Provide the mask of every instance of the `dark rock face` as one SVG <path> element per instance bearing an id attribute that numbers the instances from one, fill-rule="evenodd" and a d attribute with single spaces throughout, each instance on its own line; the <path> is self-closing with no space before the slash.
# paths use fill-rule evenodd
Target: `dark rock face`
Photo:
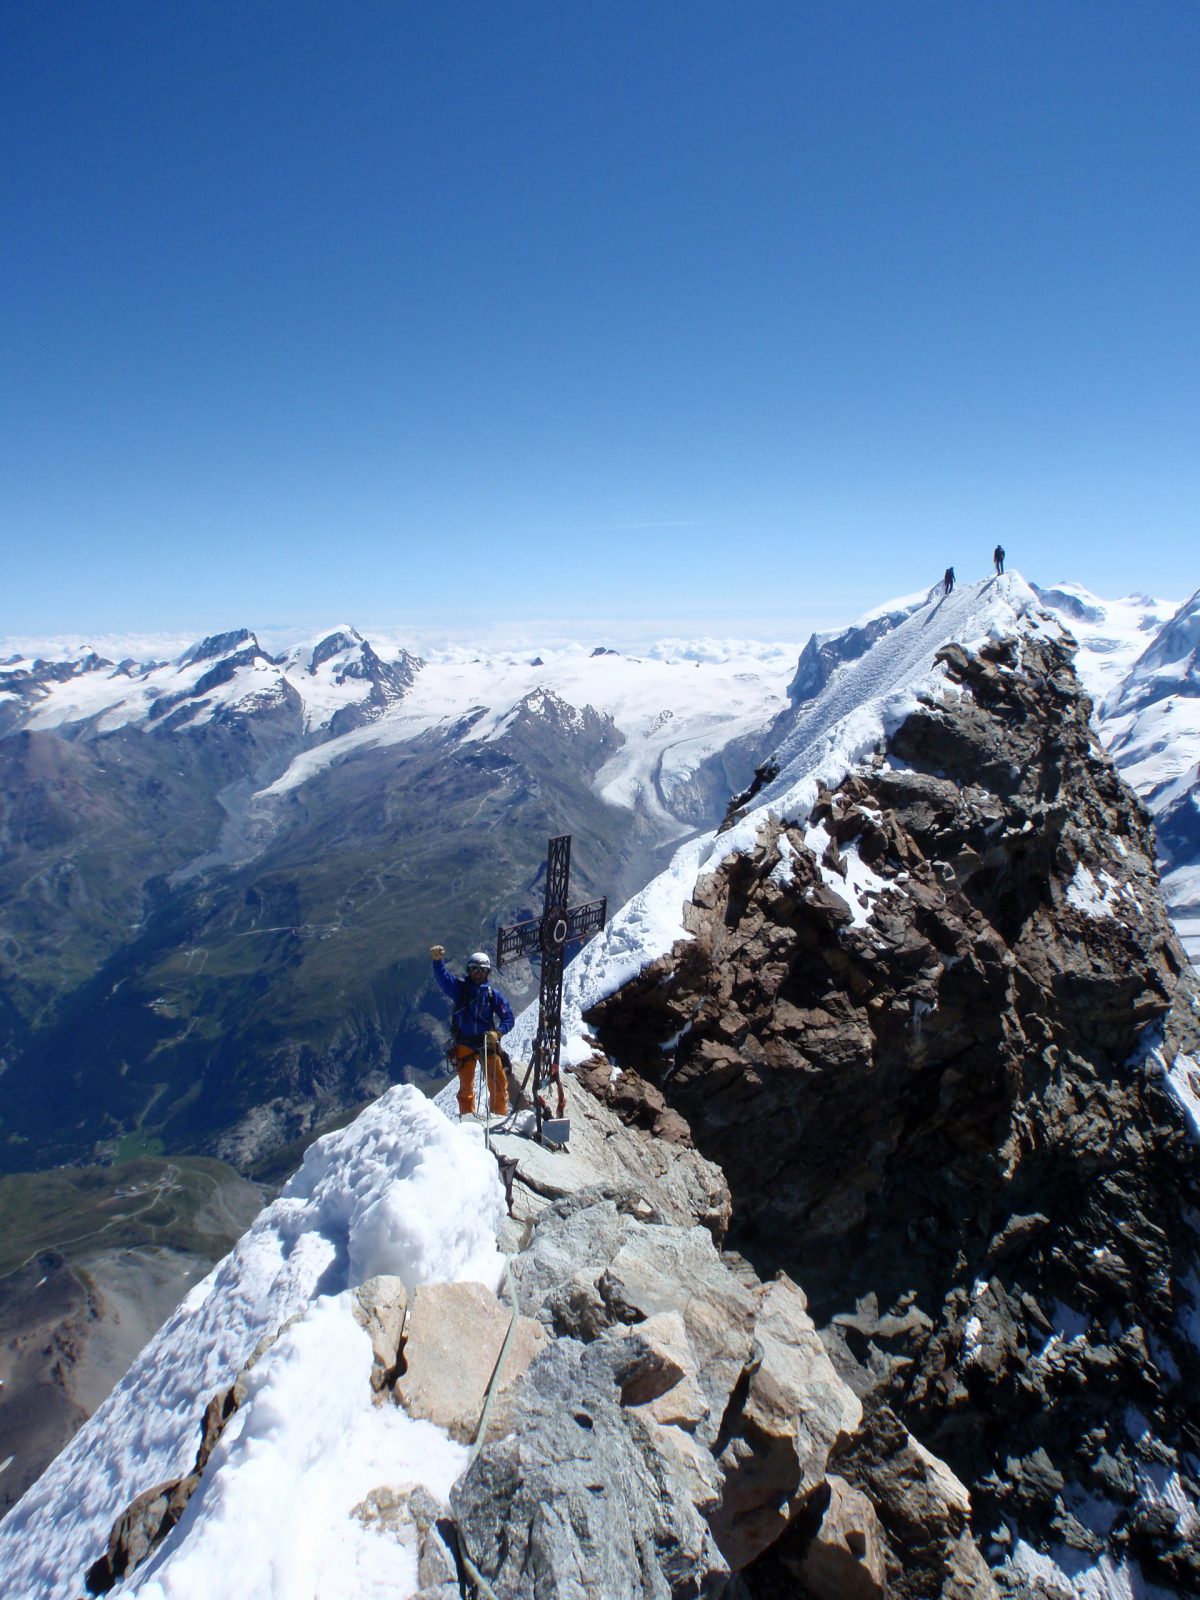
<path id="1" fill-rule="evenodd" d="M 1149 1579 L 1180 1595 L 1200 1586 L 1196 1524 L 1150 1486 L 1168 1481 L 1196 1501 L 1200 1359 L 1184 1327 L 1197 1302 L 1196 1152 L 1165 1074 L 1198 1038 L 1189 969 L 1160 903 L 1148 817 L 1096 746 L 1066 645 L 1024 638 L 969 654 L 953 646 L 942 653 L 948 693 L 908 716 L 875 766 L 821 796 L 805 826 L 768 824 L 753 855 L 732 857 L 697 887 L 686 923 L 693 935 L 587 1018 L 618 1064 L 647 1078 L 688 1123 L 697 1148 L 724 1168 L 734 1200 L 730 1240 L 764 1276 L 782 1268 L 804 1288 L 834 1360 L 868 1407 L 862 1428 L 835 1466 L 846 1481 L 875 1501 L 897 1568 L 888 1577 L 896 1594 L 957 1593 L 949 1568 L 933 1583 L 883 1482 L 898 1469 L 892 1444 L 909 1430 L 971 1487 L 975 1535 L 998 1561 L 1013 1533 L 1044 1547 L 1135 1556 Z"/>
<path id="2" fill-rule="evenodd" d="M 257 638 L 248 628 L 240 628 L 216 635 L 208 636 L 184 653 L 180 659 L 182 664 L 196 663 L 207 660 L 215 660 L 248 647 L 253 652 L 259 649 Z"/>

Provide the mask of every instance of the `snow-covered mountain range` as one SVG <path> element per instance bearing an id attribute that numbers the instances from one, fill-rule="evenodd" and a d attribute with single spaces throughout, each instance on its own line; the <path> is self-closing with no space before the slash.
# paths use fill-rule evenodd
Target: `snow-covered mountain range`
<path id="1" fill-rule="evenodd" d="M 685 1110 L 707 1071 L 781 1072 L 785 1062 L 722 1021 L 719 1003 L 685 997 L 687 949 L 703 946 L 732 1018 L 759 997 L 811 1055 L 803 1084 L 895 1011 L 906 1064 L 899 1081 L 923 1139 L 961 1093 L 966 1046 L 1012 1063 L 965 1096 L 974 1116 L 1022 1070 L 1040 1073 L 995 1161 L 996 1183 L 1018 1189 L 1023 1160 L 1038 1168 L 1007 1210 L 977 1217 L 950 1191 L 952 1287 L 921 1288 L 917 1261 L 942 1261 L 940 1240 L 905 1195 L 941 1174 L 920 1145 L 920 1175 L 889 1168 L 901 1144 L 831 1150 L 840 1177 L 862 1171 L 864 1215 L 883 1185 L 908 1232 L 822 1257 L 821 1290 L 879 1250 L 917 1283 L 906 1301 L 852 1297 L 825 1331 L 837 1372 L 813 1343 L 813 1322 L 743 1263 L 717 1294 L 733 1328 L 745 1294 L 759 1353 L 734 1360 L 726 1393 L 693 1349 L 712 1315 L 692 1278 L 667 1294 L 638 1241 L 691 1219 L 667 1252 L 727 1225 L 712 1170 L 609 1124 L 583 1154 L 557 1159 L 511 1141 L 529 1173 L 520 1228 L 505 1230 L 498 1185 L 475 1129 L 451 1127 L 411 1089 L 391 1089 L 353 1125 L 313 1146 L 300 1172 L 227 1260 L 187 1298 L 97 1415 L 0 1527 L 0 1565 L 14 1593 L 73 1599 L 120 1511 L 154 1483 L 189 1474 L 204 1406 L 242 1375 L 240 1397 L 173 1531 L 120 1590 L 152 1597 L 451 1595 L 458 1587 L 422 1564 L 433 1559 L 412 1486 L 450 1503 L 477 1557 L 487 1542 L 487 1495 L 517 1494 L 521 1472 L 541 1471 L 537 1433 L 510 1409 L 478 1461 L 402 1408 L 372 1404 L 372 1336 L 360 1313 L 367 1280 L 498 1282 L 497 1233 L 522 1274 L 522 1309 L 552 1342 L 523 1403 L 564 1417 L 586 1478 L 564 1489 L 562 1558 L 618 1562 L 651 1482 L 674 1518 L 629 1554 L 645 1595 L 723 1594 L 732 1563 L 751 1597 L 784 1580 L 766 1563 L 778 1540 L 797 1595 L 885 1594 L 889 1558 L 923 1595 L 1071 1595 L 1090 1600 L 1185 1594 L 1200 1465 L 1166 1430 L 1155 1384 L 1178 1384 L 1195 1355 L 1199 1277 L 1186 1221 L 1200 1119 L 1196 1061 L 1170 1032 L 1194 1013 L 1131 807 L 1088 742 L 1061 640 L 1068 620 L 1100 730 L 1173 841 L 1170 868 L 1186 886 L 1187 813 L 1198 775 L 1186 703 L 1194 704 L 1194 604 L 1104 603 L 1072 586 L 1038 592 L 1013 575 L 885 609 L 861 629 L 813 642 L 786 703 L 749 662 L 653 665 L 656 686 L 693 673 L 709 708 L 720 669 L 723 727 L 748 738 L 758 777 L 725 818 L 688 838 L 567 970 L 565 1053 L 595 1069 L 597 1026 L 620 1038 L 621 1003 L 647 1027 L 640 1052 L 666 1062 L 657 1105 L 680 1067 Z M 681 825 L 673 800 L 717 749 L 711 722 L 679 739 L 621 660 L 572 656 L 554 670 L 508 662 L 505 693 L 478 700 L 478 663 L 446 663 L 420 700 L 423 666 L 366 720 L 295 753 L 256 795 L 286 797 L 356 759 L 471 722 L 480 743 L 501 742 L 525 712 L 581 731 L 589 708 L 625 736 L 597 750 L 588 781 L 609 799 Z M 251 656 L 202 692 L 195 662 L 173 664 L 191 693 L 151 716 L 168 691 L 88 698 L 87 726 L 161 723 L 242 680 L 246 695 L 182 717 L 244 715 L 259 672 L 286 706 L 292 669 Z M 1060 1404 L 1071 1428 L 1088 1384 L 1117 1418 L 1087 1463 L 1043 1450 L 992 1464 L 978 1453 L 1009 1412 Z M 521 1595 L 583 1594 L 573 1568 L 539 1565 L 551 1534 L 536 1519 L 497 1532 L 489 1577 Z M 1119 1100 L 1151 1177 L 1087 1220 L 1054 1214 L 1051 1147 L 1094 1197 L 1126 1178 L 1125 1147 L 1108 1148 L 1109 1092 Z M 942 1350 L 940 1385 L 899 1422 L 886 1405 L 867 1429 L 863 1406 L 915 1357 L 891 1355 L 897 1337 Z M 1022 791 L 1021 738 L 1052 771 L 1073 738 L 1072 803 Z M 920 1425 L 937 1431 L 998 1520 L 970 1536 L 965 1483 L 919 1442 Z M 1036 908 L 1037 940 L 1017 959 L 992 923 L 1018 889 Z M 59 678 L 23 665 L 25 715 L 54 717 L 55 695 L 101 668 Z M 591 1454 L 614 1429 L 654 1465 L 626 1481 Z M 833 974 L 821 1003 L 784 999 L 787 962 Z M 992 1171 L 987 1124 L 970 1120 L 944 1152 Z M 869 996 L 872 970 L 920 960 L 916 993 Z M 745 1096 L 738 1090 L 692 1124 L 696 1139 L 725 1137 Z M 582 1219 L 604 1205 L 625 1254 L 601 1256 Z M 651 1359 L 629 1354 L 638 1323 L 676 1316 Z M 761 938 L 761 949 L 718 972 L 722 939 Z M 1143 1284 L 1140 1251 L 1170 1228 L 1173 1240 Z M 871 785 L 886 780 L 911 833 L 888 819 Z M 805 1222 L 817 1235 L 855 1221 L 834 1206 Z M 592 1348 L 591 1385 L 611 1384 L 611 1398 L 577 1403 Z M 964 1035 L 968 966 L 983 986 Z M 1146 1373 L 1140 1394 L 1111 1388 L 1128 1368 Z M 1142 1040 L 1137 1061 L 1106 1057 L 1126 1036 Z M 1081 1249 L 1086 1271 L 1062 1253 L 1078 1219 Z M 769 1138 L 805 1137 L 796 1109 Z M 522 1056 L 536 1023 L 526 1010 L 513 1038 Z M 680 684 L 666 710 L 683 714 L 692 690 Z M 780 1352 L 807 1348 L 806 1378 Z M 813 1420 L 838 1396 L 827 1438 Z M 747 1110 L 761 1162 L 766 1136 Z M 783 920 L 763 933 L 762 906 Z"/>
<path id="2" fill-rule="evenodd" d="M 14 1067 L 0 1083 L 1 1114 L 25 1142 L 5 1145 L 7 1158 L 27 1166 L 88 1157 L 96 1141 L 135 1125 L 151 1138 L 188 1138 L 246 1162 L 404 1074 L 434 1067 L 441 1051 L 441 1013 L 422 959 L 432 939 L 469 946 L 534 900 L 547 834 L 573 832 L 580 887 L 622 898 L 653 874 L 661 847 L 719 818 L 730 792 L 749 776 L 763 730 L 784 707 L 790 653 L 778 647 L 685 646 L 628 658 L 600 646 L 473 656 L 457 648 L 425 661 L 395 647 L 383 652 L 344 626 L 271 655 L 244 629 L 212 637 L 164 662 L 111 661 L 88 649 L 61 659 L 18 657 L 0 666 L 0 796 L 6 835 L 0 862 L 0 1056 Z M 66 1127 L 54 1107 L 64 1092 L 80 1114 Z"/>
<path id="3" fill-rule="evenodd" d="M 521 711 L 560 702 L 577 714 L 589 707 L 614 722 L 622 745 L 595 783 L 601 797 L 626 806 L 643 795 L 655 809 L 667 808 L 703 762 L 736 737 L 756 729 L 783 704 L 778 681 L 791 665 L 787 645 L 680 644 L 676 655 L 660 644 L 643 655 L 627 657 L 604 647 L 559 647 L 540 655 L 499 648 L 482 657 L 458 647 L 427 661 L 400 650 L 384 658 L 352 628 L 344 625 L 270 656 L 247 628 L 208 638 L 168 662 L 111 661 L 86 647 L 56 659 L 0 657 L 0 728 L 55 732 L 90 740 L 126 727 L 180 731 L 220 720 L 284 709 L 294 711 L 308 746 L 262 793 L 284 793 L 365 745 L 403 744 L 439 728 L 462 727 L 475 743 L 494 742 Z"/>

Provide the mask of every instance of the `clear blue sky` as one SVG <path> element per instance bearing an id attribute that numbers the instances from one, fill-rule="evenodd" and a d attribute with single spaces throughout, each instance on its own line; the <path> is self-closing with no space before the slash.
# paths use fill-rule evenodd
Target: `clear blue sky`
<path id="1" fill-rule="evenodd" d="M 1182 595 L 1197 587 L 1200 492 L 1200 4 L 1093 0 L 828 0 L 827 4 L 634 0 L 8 0 L 0 10 L 0 276 L 4 377 L 0 400 L 0 633 L 303 623 L 610 616 L 790 635 L 932 581 L 953 560 L 961 579 L 982 574 L 997 537 L 1027 577 Z"/>

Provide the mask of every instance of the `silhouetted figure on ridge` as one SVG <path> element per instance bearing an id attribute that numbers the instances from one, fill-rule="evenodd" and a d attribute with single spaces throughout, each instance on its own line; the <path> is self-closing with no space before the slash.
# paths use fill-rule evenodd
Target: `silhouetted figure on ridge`
<path id="1" fill-rule="evenodd" d="M 998 542 L 993 553 L 993 558 L 996 574 L 999 575 L 1003 574 L 1006 551 Z"/>
<path id="2" fill-rule="evenodd" d="M 945 572 L 943 582 L 943 598 L 949 595 L 952 591 L 955 585 L 955 574 L 953 566 L 948 566 Z"/>

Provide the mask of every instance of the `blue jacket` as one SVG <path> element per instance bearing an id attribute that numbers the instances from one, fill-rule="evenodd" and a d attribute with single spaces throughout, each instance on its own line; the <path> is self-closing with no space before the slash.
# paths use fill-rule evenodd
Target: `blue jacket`
<path id="1" fill-rule="evenodd" d="M 449 971 L 442 960 L 433 960 L 433 971 L 439 985 L 455 1007 L 451 1020 L 455 1038 L 467 1044 L 480 1044 L 486 1032 L 493 1030 L 505 1035 L 514 1025 L 514 1014 L 506 998 L 490 984 L 477 984 L 468 978 L 459 978 Z"/>

